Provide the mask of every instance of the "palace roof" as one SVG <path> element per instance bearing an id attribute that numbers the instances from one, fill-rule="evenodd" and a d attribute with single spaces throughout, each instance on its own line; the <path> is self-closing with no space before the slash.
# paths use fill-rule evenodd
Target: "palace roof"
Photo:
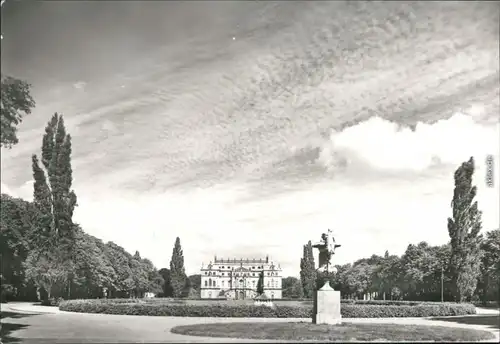
<path id="1" fill-rule="evenodd" d="M 221 263 L 229 264 L 233 264 L 242 263 L 247 264 L 258 263 L 262 264 L 264 263 L 268 263 L 269 259 L 247 259 L 249 258 L 243 259 L 244 258 L 236 259 L 237 258 L 229 259 L 217 259 L 217 257 L 215 257 L 214 262 L 216 264 L 223 264 Z"/>

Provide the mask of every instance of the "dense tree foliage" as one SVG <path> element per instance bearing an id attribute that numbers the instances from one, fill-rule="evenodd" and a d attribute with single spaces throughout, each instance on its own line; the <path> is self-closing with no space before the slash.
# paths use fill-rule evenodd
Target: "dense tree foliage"
<path id="1" fill-rule="evenodd" d="M 197 298 L 200 296 L 201 284 L 201 274 L 196 274 L 188 276 L 189 284 L 189 297 L 193 298 Z"/>
<path id="2" fill-rule="evenodd" d="M 302 284 L 300 280 L 294 277 L 287 277 L 282 279 L 282 292 L 283 298 L 303 298 L 303 293 Z"/>
<path id="3" fill-rule="evenodd" d="M 35 106 L 35 102 L 31 96 L 30 91 L 31 85 L 23 81 L 7 76 L 1 76 L 0 119 L 0 146 L 9 148 L 18 143 L 17 132 L 17 126 L 21 123 L 24 116 L 31 113 L 31 111 Z"/>
<path id="4" fill-rule="evenodd" d="M 173 290 L 170 281 L 170 270 L 166 268 L 160 268 L 159 273 L 163 280 L 161 296 L 166 297 L 173 297 Z"/>
<path id="5" fill-rule="evenodd" d="M 310 240 L 307 245 L 304 245 L 303 250 L 303 256 L 300 262 L 300 277 L 302 285 L 304 297 L 308 298 L 312 297 L 315 290 L 316 284 L 316 274 L 312 244 Z"/>
<path id="6" fill-rule="evenodd" d="M 20 199 L 14 198 L 5 194 L 1 194 L 0 223 L 1 276 L 2 299 L 7 295 L 12 295 L 20 299 L 29 299 L 36 296 L 33 285 L 28 285 L 24 265 L 30 250 L 33 246 L 35 232 L 33 229 L 38 222 L 36 209 L 33 204 Z"/>
<path id="7" fill-rule="evenodd" d="M 441 300 L 441 286 L 443 286 L 443 301 L 454 301 L 453 271 L 450 267 L 451 257 L 451 244 L 432 246 L 424 241 L 416 245 L 410 244 L 401 256 L 391 255 L 387 252 L 382 256 L 373 255 L 369 258 L 360 259 L 352 264 L 336 265 L 337 273 L 330 278 L 331 286 L 340 291 L 343 298 L 361 299 L 365 297 L 373 299 L 439 301 Z M 469 298 L 474 301 L 498 301 L 500 286 L 500 230 L 486 231 L 486 237 L 481 242 L 479 254 L 482 258 L 480 268 L 480 274 L 476 279 L 478 287 Z"/>
<path id="8" fill-rule="evenodd" d="M 486 233 L 486 237 L 481 244 L 481 254 L 482 258 L 481 262 L 480 275 L 477 291 L 482 302 L 485 302 L 489 300 L 500 300 L 500 230 L 497 229 Z"/>
<path id="9" fill-rule="evenodd" d="M 33 203 L 2 194 L 1 199 L 0 217 L 2 264 L 2 297 L 13 300 L 33 300 L 36 296 L 36 286 L 41 288 L 41 295 L 67 298 L 67 280 L 66 267 L 57 263 L 49 252 L 40 249 L 36 246 L 39 242 L 36 237 L 38 230 L 37 225 L 41 216 Z M 112 242 L 104 243 L 99 239 L 85 233 L 78 225 L 75 225 L 75 238 L 73 262 L 74 268 L 74 277 L 71 283 L 71 298 L 91 298 L 104 297 L 104 290 L 108 290 L 108 297 L 141 297 L 146 292 L 161 293 L 164 281 L 162 276 L 148 259 L 141 258 L 138 252 L 134 256 L 127 252 L 121 247 Z M 37 251 L 39 255 L 29 254 Z M 36 258 L 37 262 L 29 261 Z"/>
<path id="10" fill-rule="evenodd" d="M 456 171 L 454 177 L 455 181 L 455 185 L 452 203 L 452 218 L 448 218 L 448 230 L 451 241 L 451 261 L 450 268 L 452 272 L 452 285 L 454 298 L 458 301 L 464 301 L 471 298 L 477 286 L 477 279 L 480 273 L 481 256 L 480 255 L 480 246 L 481 238 L 479 235 L 482 225 L 481 218 L 481 212 L 478 208 L 478 203 L 474 200 L 477 193 L 477 188 L 472 185 L 472 178 L 474 171 L 474 159 L 471 157 L 468 161 L 463 163 Z"/>
<path id="11" fill-rule="evenodd" d="M 187 277 L 184 290 L 183 291 L 182 297 L 193 299 L 195 299 L 200 298 L 201 280 L 201 275 L 199 274 L 194 274 L 196 275 L 191 275 Z"/>

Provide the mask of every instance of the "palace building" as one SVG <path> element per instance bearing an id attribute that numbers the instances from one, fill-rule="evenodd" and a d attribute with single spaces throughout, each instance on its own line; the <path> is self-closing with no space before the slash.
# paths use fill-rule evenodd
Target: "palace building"
<path id="1" fill-rule="evenodd" d="M 214 299 L 218 298 L 233 299 L 252 299 L 257 296 L 257 286 L 260 272 L 264 271 L 264 295 L 271 299 L 282 299 L 282 276 L 280 266 L 269 260 L 268 256 L 264 259 L 218 259 L 216 255 L 213 261 L 206 265 L 202 264 L 201 271 L 201 290 L 200 295 L 202 299 Z"/>

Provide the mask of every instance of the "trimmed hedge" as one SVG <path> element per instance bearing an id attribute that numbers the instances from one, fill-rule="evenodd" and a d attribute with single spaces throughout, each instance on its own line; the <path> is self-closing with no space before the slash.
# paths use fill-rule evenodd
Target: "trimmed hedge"
<path id="1" fill-rule="evenodd" d="M 62 301 L 64 301 L 65 300 L 61 297 L 57 298 L 51 297 L 53 298 L 43 300 L 41 301 L 41 305 L 44 306 L 49 306 L 58 307 Z"/>
<path id="2" fill-rule="evenodd" d="M 439 302 L 417 301 L 390 300 L 348 300 L 346 299 L 341 301 L 342 304 L 377 305 L 406 306 L 410 306 L 435 304 L 440 305 L 444 303 Z M 456 304 L 452 303 L 448 302 L 444 304 Z"/>
<path id="3" fill-rule="evenodd" d="M 247 317 L 292 318 L 311 318 L 313 309 L 311 305 L 299 305 L 295 306 L 277 305 L 273 307 L 248 305 L 226 305 L 222 304 L 204 305 L 183 304 L 164 302 L 151 302 L 123 300 L 114 303 L 115 300 L 71 300 L 61 302 L 59 309 L 63 311 L 86 313 L 96 313 L 130 315 L 165 316 L 194 317 Z M 433 303 L 421 303 L 417 305 L 384 305 L 362 304 L 342 304 L 341 313 L 344 318 L 369 318 L 392 317 L 419 317 L 446 316 L 475 314 L 475 307 L 471 304 L 465 304 L 445 303 L 441 304 Z"/>
<path id="4" fill-rule="evenodd" d="M 231 305 L 236 304 L 240 305 L 244 303 L 253 304 L 254 300 L 250 299 L 241 300 L 219 299 L 187 299 L 183 298 L 179 299 L 171 298 L 129 298 L 127 299 L 90 299 L 85 301 L 94 301 L 102 303 L 152 303 L 156 304 L 161 303 L 192 304 L 218 304 Z M 389 300 L 363 300 L 341 299 L 341 304 L 348 304 L 383 305 L 392 305 L 396 306 L 403 305 L 412 306 L 424 304 L 444 304 L 439 302 L 417 301 Z M 294 300 L 282 299 L 269 300 L 278 306 L 280 303 L 287 304 L 293 303 L 299 305 L 312 305 L 313 300 L 311 299 Z M 447 302 L 445 304 L 456 304 L 451 302 Z"/>
<path id="5" fill-rule="evenodd" d="M 222 300 L 208 299 L 185 299 L 163 298 L 135 298 L 133 299 L 101 299 L 85 300 L 89 302 L 96 301 L 94 302 L 117 304 L 142 304 L 146 303 L 151 304 L 158 304 L 165 303 L 169 304 L 205 306 L 220 305 L 234 306 L 245 305 L 253 305 L 254 301 L 250 299 L 242 300 L 230 300 L 226 299 Z M 341 305 L 374 305 L 381 306 L 385 305 L 398 306 L 405 306 L 428 305 L 432 304 L 441 305 L 444 303 L 438 302 L 412 301 L 382 300 L 355 300 L 341 299 Z M 277 306 L 308 306 L 312 307 L 313 303 L 313 299 L 305 299 L 301 301 L 295 300 L 288 300 L 278 299 L 276 300 L 270 300 Z M 447 302 L 443 304 L 454 304 L 456 303 Z"/>

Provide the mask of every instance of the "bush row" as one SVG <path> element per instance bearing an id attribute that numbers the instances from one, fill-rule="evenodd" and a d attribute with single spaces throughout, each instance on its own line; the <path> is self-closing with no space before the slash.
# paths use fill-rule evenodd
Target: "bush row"
<path id="1" fill-rule="evenodd" d="M 166 316 L 195 317 L 259 317 L 282 318 L 310 318 L 312 314 L 312 306 L 308 305 L 296 306 L 277 305 L 273 307 L 248 305 L 223 305 L 219 304 L 207 305 L 195 305 L 168 303 L 127 303 L 99 302 L 99 300 L 71 300 L 62 302 L 59 307 L 62 311 L 89 313 L 97 313 L 131 315 Z M 405 305 L 386 305 L 346 304 L 341 307 L 341 313 L 344 318 L 367 318 L 390 317 L 419 317 L 442 316 L 475 314 L 475 307 L 470 304 L 448 304 L 421 304 L 413 306 Z"/>
<path id="2" fill-rule="evenodd" d="M 341 301 L 342 304 L 346 304 L 369 305 L 380 305 L 403 306 L 413 306 L 425 304 L 425 305 L 432 304 L 443 304 L 440 302 L 414 301 L 391 300 L 351 300 L 345 299 Z"/>
<path id="3" fill-rule="evenodd" d="M 104 299 L 84 300 L 88 302 L 111 303 L 116 304 L 121 303 L 125 304 L 136 303 L 149 303 L 156 304 L 160 303 L 183 304 L 227 304 L 229 305 L 246 303 L 247 304 L 252 304 L 254 300 L 229 300 L 225 299 L 221 300 L 213 299 L 185 299 L 163 298 L 130 298 L 128 299 Z M 386 300 L 361 300 L 341 299 L 341 304 L 372 305 L 410 306 L 414 306 L 424 304 L 442 304 L 444 303 L 438 302 L 412 301 Z M 277 305 L 294 303 L 298 305 L 312 305 L 313 301 L 312 299 L 293 300 L 277 299 L 271 301 Z M 447 302 L 445 304 L 456 304 Z"/>
<path id="4" fill-rule="evenodd" d="M 56 298 L 52 297 L 48 299 L 46 299 L 41 301 L 41 305 L 45 306 L 49 306 L 58 307 L 62 301 L 64 301 L 65 300 L 61 297 Z"/>

